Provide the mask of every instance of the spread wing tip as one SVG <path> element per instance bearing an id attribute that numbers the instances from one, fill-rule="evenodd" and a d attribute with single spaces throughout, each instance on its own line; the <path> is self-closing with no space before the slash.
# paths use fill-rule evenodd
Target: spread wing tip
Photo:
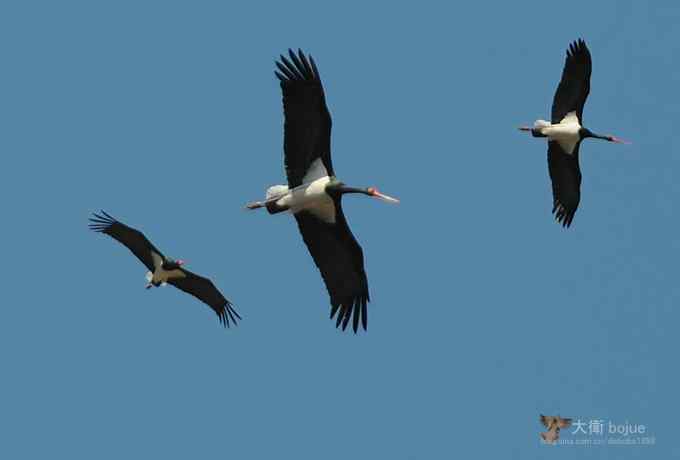
<path id="1" fill-rule="evenodd" d="M 552 212 L 554 214 L 555 220 L 565 228 L 569 228 L 573 220 L 576 210 L 577 209 L 568 209 L 558 202 L 557 201 L 554 205 Z"/>
<path id="2" fill-rule="evenodd" d="M 332 319 L 337 315 L 336 324 L 336 328 L 340 327 L 344 332 L 352 318 L 352 328 L 355 335 L 358 331 L 360 322 L 364 330 L 367 331 L 367 305 L 370 299 L 367 291 L 358 296 L 341 302 L 335 303 L 332 306 L 330 317 Z"/>
<path id="3" fill-rule="evenodd" d="M 299 47 L 297 54 L 290 48 L 288 50 L 288 57 L 281 55 L 275 63 L 280 72 L 275 71 L 277 78 L 283 83 L 290 81 L 297 80 L 318 81 L 320 80 L 317 68 L 311 55 L 307 56 Z"/>
<path id="4" fill-rule="evenodd" d="M 580 53 L 589 53 L 588 48 L 584 39 L 578 37 L 578 39 L 570 43 L 566 53 L 568 57 L 573 57 Z"/>
<path id="5" fill-rule="evenodd" d="M 237 321 L 242 319 L 238 312 L 234 309 L 232 304 L 228 300 L 221 310 L 217 311 L 217 315 L 221 324 L 226 328 L 228 328 L 233 324 L 234 326 L 238 325 Z"/>
<path id="6" fill-rule="evenodd" d="M 98 232 L 104 232 L 108 229 L 113 225 L 118 222 L 115 218 L 110 215 L 103 210 L 100 210 L 100 213 L 93 212 L 92 214 L 94 217 L 89 218 L 90 223 L 88 225 L 91 230 Z"/>

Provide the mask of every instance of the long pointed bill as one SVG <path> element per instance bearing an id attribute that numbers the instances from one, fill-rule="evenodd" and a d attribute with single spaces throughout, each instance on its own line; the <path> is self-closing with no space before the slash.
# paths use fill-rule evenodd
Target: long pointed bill
<path id="1" fill-rule="evenodd" d="M 621 139 L 614 136 L 609 136 L 609 140 L 612 142 L 623 144 L 627 144 L 628 145 L 632 144 L 632 142 Z"/>
<path id="2" fill-rule="evenodd" d="M 526 132 L 528 132 L 532 130 L 532 128 L 527 126 L 522 126 L 518 127 L 518 130 Z"/>
<path id="3" fill-rule="evenodd" d="M 369 189 L 369 193 L 374 197 L 382 200 L 389 203 L 396 204 L 400 203 L 400 200 L 396 198 L 380 193 L 377 189 L 373 187 Z"/>

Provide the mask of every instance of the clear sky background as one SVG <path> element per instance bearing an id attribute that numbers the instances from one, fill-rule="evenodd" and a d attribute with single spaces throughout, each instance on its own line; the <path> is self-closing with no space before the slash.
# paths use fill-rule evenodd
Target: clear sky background
<path id="1" fill-rule="evenodd" d="M 2 197 L 0 360 L 0 458 L 447 459 L 460 458 L 587 459 L 678 458 L 677 411 L 679 326 L 678 241 L 679 154 L 680 6 L 677 2 L 475 3 L 260 2 L 5 2 L 0 9 L 0 190 Z M 289 47 L 303 47 L 318 63 L 334 122 L 332 144 L 336 174 L 356 186 L 374 185 L 403 200 L 399 207 L 356 196 L 344 200 L 345 213 L 364 250 L 371 295 L 368 332 L 355 335 L 334 329 L 326 290 L 291 217 L 243 212 L 245 202 L 262 197 L 267 186 L 283 182 L 281 93 L 273 72 L 275 59 Z M 585 110 L 585 126 L 634 141 L 629 147 L 591 140 L 581 147 L 582 200 L 571 230 L 553 223 L 545 143 L 518 132 L 515 127 L 548 116 L 568 43 L 585 37 L 593 55 L 592 91 Z M 146 269 L 117 242 L 87 230 L 88 213 L 102 208 L 145 233 L 168 255 L 188 260 L 190 269 L 211 277 L 244 316 L 239 328 L 222 330 L 213 311 L 173 288 L 144 291 Z M 655 447 L 577 447 L 540 445 L 538 413 L 646 425 Z"/>

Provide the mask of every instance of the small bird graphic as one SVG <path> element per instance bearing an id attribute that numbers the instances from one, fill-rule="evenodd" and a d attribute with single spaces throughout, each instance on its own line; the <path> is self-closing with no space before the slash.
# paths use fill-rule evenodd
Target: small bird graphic
<path id="1" fill-rule="evenodd" d="M 556 443 L 559 438 L 560 429 L 569 427 L 571 425 L 572 419 L 568 418 L 561 418 L 559 415 L 555 416 L 548 416 L 540 415 L 540 422 L 549 430 L 546 432 L 541 432 L 540 435 L 543 440 L 547 443 L 551 443 L 552 444 Z"/>

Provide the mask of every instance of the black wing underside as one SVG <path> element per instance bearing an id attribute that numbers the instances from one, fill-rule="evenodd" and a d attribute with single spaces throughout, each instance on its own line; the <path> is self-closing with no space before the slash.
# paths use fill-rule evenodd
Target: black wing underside
<path id="1" fill-rule="evenodd" d="M 558 123 L 570 112 L 575 111 L 582 125 L 582 119 L 583 108 L 590 90 L 590 80 L 592 68 L 591 55 L 584 41 L 581 39 L 570 44 L 567 54 L 561 80 L 554 96 L 552 109 L 551 120 L 552 123 Z"/>
<path id="2" fill-rule="evenodd" d="M 232 324 L 236 325 L 241 318 L 234 308 L 231 302 L 227 300 L 209 279 L 202 277 L 184 269 L 179 269 L 187 276 L 184 278 L 169 279 L 168 283 L 185 292 L 195 297 L 212 308 L 216 313 L 221 323 L 227 328 Z"/>
<path id="3" fill-rule="evenodd" d="M 580 201 L 580 187 L 582 178 L 579 165 L 579 150 L 580 144 L 576 145 L 573 154 L 568 154 L 554 141 L 549 141 L 548 146 L 548 160 L 549 172 L 552 184 L 553 196 L 553 213 L 557 222 L 563 226 L 568 228 L 571 224 Z"/>
<path id="4" fill-rule="evenodd" d="M 120 222 L 102 210 L 100 214 L 94 213 L 90 220 L 89 228 L 94 231 L 106 234 L 117 240 L 128 248 L 149 270 L 153 272 L 155 268 L 152 253 L 157 253 L 164 261 L 166 257 L 145 237 L 143 233 Z"/>
<path id="5" fill-rule="evenodd" d="M 329 175 L 334 176 L 330 154 L 331 118 L 326 105 L 323 87 L 313 58 L 309 55 L 309 60 L 300 49 L 297 55 L 289 50 L 290 60 L 282 55 L 276 65 L 279 70 L 274 72 L 281 83 L 285 119 L 284 126 L 284 145 L 285 165 L 289 187 L 293 188 L 302 184 L 302 180 L 313 162 L 317 159 L 321 159 Z"/>
<path id="6" fill-rule="evenodd" d="M 352 318 L 353 329 L 356 334 L 360 323 L 365 331 L 367 327 L 367 305 L 370 300 L 368 289 L 367 277 L 364 268 L 363 252 L 350 230 L 345 219 L 340 203 L 337 202 L 336 224 L 329 224 L 321 221 L 311 214 L 305 211 L 294 214 L 304 241 L 316 265 L 320 271 L 330 296 L 331 308 L 331 319 L 337 314 L 336 327 L 341 326 L 344 331 Z"/>

